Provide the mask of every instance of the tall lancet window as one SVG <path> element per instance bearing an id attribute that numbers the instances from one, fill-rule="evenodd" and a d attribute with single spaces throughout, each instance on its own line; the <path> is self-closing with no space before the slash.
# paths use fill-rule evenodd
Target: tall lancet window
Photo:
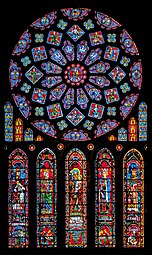
<path id="1" fill-rule="evenodd" d="M 87 175 L 86 162 L 86 158 L 83 152 L 77 148 L 73 148 L 67 155 L 66 157 L 65 170 L 66 168 L 65 176 L 66 198 L 65 205 L 66 203 L 66 247 L 86 247 L 87 245 Z"/>
<path id="2" fill-rule="evenodd" d="M 116 240 L 115 239 L 115 163 L 114 158 L 112 154 L 107 148 L 102 148 L 97 154 L 95 165 L 95 243 L 96 247 L 115 247 Z"/>
<path id="3" fill-rule="evenodd" d="M 9 235 L 8 244 L 9 248 L 27 248 L 29 244 L 29 229 L 28 231 L 29 223 L 28 200 L 28 160 L 27 156 L 22 150 L 18 148 L 11 153 L 9 157 L 8 180 L 8 199 L 9 229 Z"/>
<path id="4" fill-rule="evenodd" d="M 36 175 L 37 181 L 36 179 L 37 185 L 37 247 L 56 247 L 57 245 L 57 176 L 56 161 L 56 157 L 54 153 L 50 149 L 46 148 L 40 152 L 37 158 L 36 171 L 37 171 Z"/>
<path id="5" fill-rule="evenodd" d="M 131 247 L 143 247 L 144 245 L 144 163 L 143 158 L 141 154 L 138 150 L 134 149 L 131 149 L 125 154 L 123 162 L 123 225 L 124 223 L 123 230 L 123 243 L 124 247 L 130 248 Z"/>

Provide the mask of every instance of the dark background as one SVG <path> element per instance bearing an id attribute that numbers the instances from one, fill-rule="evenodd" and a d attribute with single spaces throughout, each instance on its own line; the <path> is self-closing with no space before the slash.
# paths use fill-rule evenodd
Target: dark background
<path id="1" fill-rule="evenodd" d="M 0 254 L 9 254 L 13 255 L 17 254 L 21 255 L 24 254 L 28 255 L 34 252 L 37 254 L 65 254 L 69 255 L 78 254 L 90 254 L 99 255 L 97 254 L 124 255 L 122 254 L 130 255 L 141 254 L 148 255 L 151 249 L 152 213 L 150 209 L 152 199 L 151 192 L 152 181 L 151 177 L 152 165 L 152 122 L 151 117 L 152 113 L 151 100 L 152 102 L 151 89 L 152 84 L 150 75 L 151 61 L 151 39 L 149 38 L 151 31 L 151 22 L 149 1 L 130 0 L 126 1 L 104 1 L 100 0 L 90 1 L 79 0 L 51 1 L 47 0 L 5 1 L 5 0 L 1 2 L 0 11 L 0 96 L 1 100 L 0 111 L 0 140 L 1 144 L 0 157 Z M 145 154 L 145 188 L 146 192 L 145 197 L 145 248 L 137 249 L 108 248 L 102 248 L 93 250 L 90 242 L 87 249 L 64 249 L 59 247 L 58 249 L 36 249 L 32 248 L 28 249 L 7 249 L 7 155 L 13 151 L 16 147 L 16 145 L 12 145 L 7 152 L 3 149 L 5 144 L 3 138 L 4 127 L 3 112 L 3 106 L 6 101 L 7 96 L 9 92 L 9 78 L 8 73 L 10 57 L 14 47 L 22 34 L 30 24 L 40 17 L 52 11 L 69 7 L 76 8 L 80 7 L 85 8 L 90 8 L 104 13 L 113 18 L 124 26 L 135 42 L 139 51 L 143 66 L 143 80 L 141 100 L 145 100 L 148 105 L 148 149 L 145 153 L 143 149 L 144 144 L 139 143 L 135 148 L 139 149 L 140 152 Z M 125 151 L 123 151 L 123 156 L 127 150 L 133 147 L 133 145 L 125 144 L 126 146 Z M 41 144 L 35 154 L 43 149 L 45 145 Z M 63 153 L 60 157 L 61 159 L 59 164 L 62 166 L 62 159 L 64 160 L 65 154 Z M 29 150 L 25 144 L 19 147 L 24 148 L 25 152 Z M 119 165 L 119 160 L 122 156 L 120 153 L 117 157 L 117 165 Z M 77 145 L 74 143 L 68 146 L 68 150 Z M 31 222 L 33 229 L 33 236 L 35 226 L 31 218 Z M 32 183 L 32 178 L 34 181 L 34 172 L 29 181 Z M 117 209 L 117 213 L 121 215 L 118 204 Z M 101 148 L 107 143 L 104 139 Z M 117 236 L 117 243 L 122 243 Z M 88 242 L 94 238 L 89 236 Z M 98 144 L 96 141 L 96 148 L 98 152 Z M 31 157 L 33 162 L 37 159 Z M 61 245 L 65 240 L 60 240 Z M 31 204 L 31 206 L 35 198 L 34 196 Z M 117 221 L 117 225 L 122 224 Z M 109 144 L 109 148 L 113 146 Z M 95 157 L 92 154 L 92 159 Z M 119 182 L 118 177 L 116 182 Z M 33 166 L 31 161 L 31 168 Z M 60 228 L 64 231 L 63 227 Z M 84 145 L 79 146 L 83 147 Z"/>

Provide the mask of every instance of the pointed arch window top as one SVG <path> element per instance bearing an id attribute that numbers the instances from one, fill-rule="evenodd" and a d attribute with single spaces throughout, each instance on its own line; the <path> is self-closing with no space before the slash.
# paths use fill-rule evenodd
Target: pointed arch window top
<path id="1" fill-rule="evenodd" d="M 133 159 L 137 159 L 137 161 L 143 162 L 143 158 L 142 154 L 136 149 L 134 148 L 130 150 L 125 154 L 124 159 L 124 161 L 128 162 L 129 160 Z"/>

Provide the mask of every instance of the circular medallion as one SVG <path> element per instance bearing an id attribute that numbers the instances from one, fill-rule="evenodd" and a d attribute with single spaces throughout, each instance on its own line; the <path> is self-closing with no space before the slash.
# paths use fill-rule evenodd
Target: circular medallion
<path id="1" fill-rule="evenodd" d="M 64 149 L 64 145 L 61 143 L 60 142 L 57 146 L 57 147 L 59 150 L 63 150 Z"/>
<path id="2" fill-rule="evenodd" d="M 30 146 L 29 144 L 29 149 L 30 151 L 34 151 L 35 149 L 35 145 L 31 144 Z"/>
<path id="3" fill-rule="evenodd" d="M 87 78 L 86 73 L 87 73 L 85 69 L 84 71 L 84 67 L 79 65 L 80 64 L 72 64 L 70 68 L 70 66 L 68 66 L 66 71 L 64 72 L 65 74 L 64 78 L 67 80 L 67 83 L 71 83 L 71 85 L 80 85 L 80 84 L 85 82 L 86 76 Z"/>
<path id="4" fill-rule="evenodd" d="M 117 143 L 116 148 L 117 151 L 121 151 L 123 148 L 124 147 L 120 144 L 118 144 Z"/>
<path id="5" fill-rule="evenodd" d="M 90 143 L 90 144 L 87 145 L 88 150 L 93 150 L 94 149 L 94 145 Z"/>

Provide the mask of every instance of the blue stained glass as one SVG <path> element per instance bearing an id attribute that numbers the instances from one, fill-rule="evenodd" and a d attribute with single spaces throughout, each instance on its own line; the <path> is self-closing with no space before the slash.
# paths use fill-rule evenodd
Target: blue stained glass
<path id="1" fill-rule="evenodd" d="M 141 102 L 139 106 L 138 113 L 138 121 L 139 137 L 139 141 L 147 141 L 147 104 L 145 102 Z"/>
<path id="2" fill-rule="evenodd" d="M 76 42 L 85 32 L 77 25 L 73 25 L 67 32 L 67 33 L 71 38 L 72 39 Z"/>
<path id="3" fill-rule="evenodd" d="M 82 88 L 78 88 L 80 89 L 77 89 L 77 104 L 83 109 L 85 109 L 87 106 L 87 104 L 89 101 L 83 89 Z"/>
<path id="4" fill-rule="evenodd" d="M 13 107 L 10 102 L 7 102 L 4 107 L 4 111 L 5 123 L 5 141 L 8 142 L 12 142 L 13 140 Z"/>
<path id="5" fill-rule="evenodd" d="M 24 141 L 33 141 L 33 130 L 29 128 L 27 128 L 24 132 Z"/>
<path id="6" fill-rule="evenodd" d="M 31 24 L 21 36 L 12 53 L 9 70 L 10 90 L 11 88 L 15 103 L 24 117 L 32 121 L 39 130 L 56 138 L 61 138 L 60 130 L 57 123 L 62 121 L 69 122 L 68 118 L 73 110 L 77 108 L 80 119 L 84 116 L 82 121 L 73 121 L 66 126 L 62 138 L 71 140 L 76 135 L 83 140 L 93 139 L 108 132 L 119 125 L 120 121 L 125 119 L 132 110 L 136 103 L 141 89 L 142 81 L 142 62 L 139 56 L 138 50 L 133 40 L 126 30 L 116 21 L 110 17 L 102 13 L 85 8 L 65 8 L 60 10 L 49 13 L 41 17 Z M 87 129 L 83 130 L 83 125 L 89 117 L 96 118 L 94 126 L 91 130 Z M 146 141 L 146 124 L 141 120 L 139 127 L 141 131 L 140 138 Z M 50 131 L 46 133 L 43 127 L 43 121 L 49 127 Z M 71 130 L 71 124 L 78 129 Z M 100 109 L 96 114 L 96 104 Z M 18 90 L 20 95 L 16 94 Z M 103 122 L 101 124 L 101 117 Z M 110 115 L 111 119 L 108 119 Z"/>

